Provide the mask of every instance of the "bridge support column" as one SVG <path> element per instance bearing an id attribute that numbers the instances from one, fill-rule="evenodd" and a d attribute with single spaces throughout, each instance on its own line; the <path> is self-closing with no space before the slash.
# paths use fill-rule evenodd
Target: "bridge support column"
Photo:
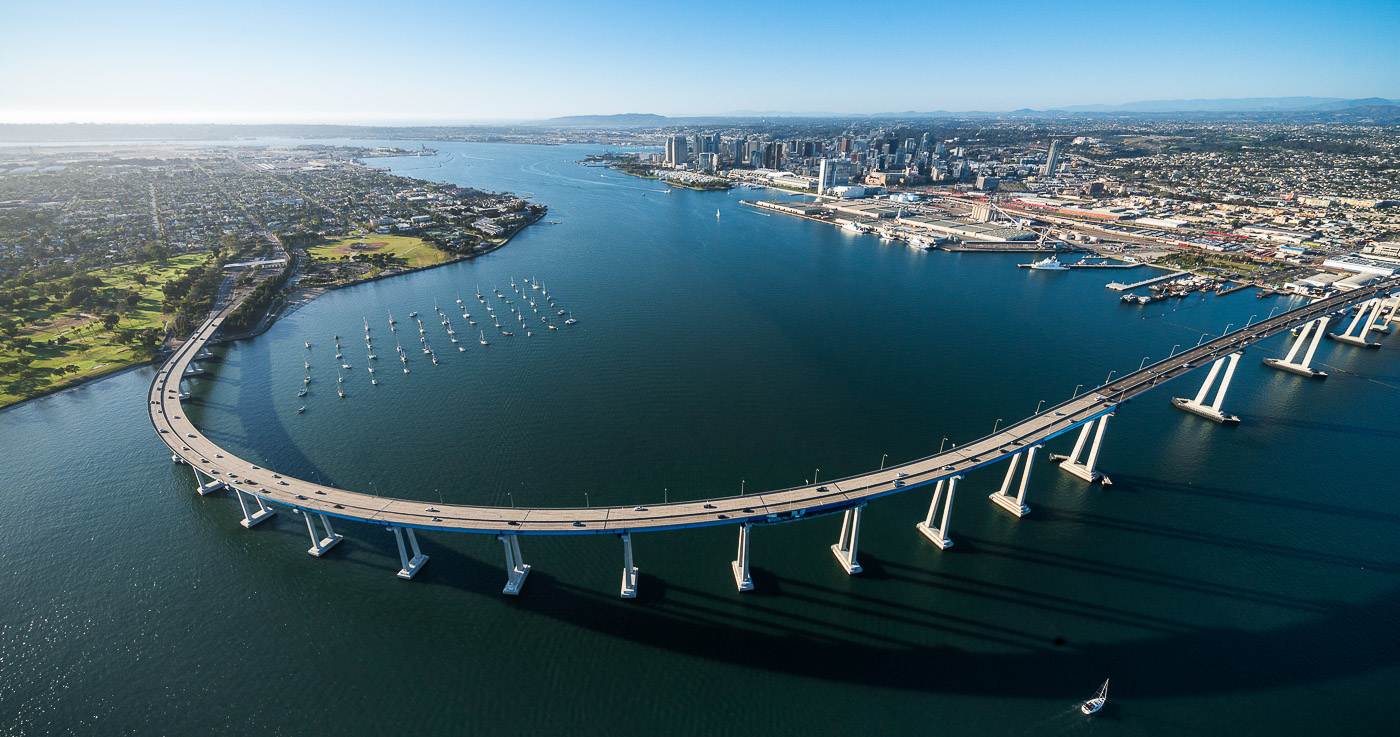
<path id="1" fill-rule="evenodd" d="M 1366 341 L 1367 336 L 1378 317 L 1383 299 L 1372 299 L 1362 304 L 1352 321 L 1344 333 L 1331 335 L 1336 341 L 1367 348 L 1380 348 L 1380 343 Z M 1359 334 L 1355 334 L 1359 326 Z"/>
<path id="2" fill-rule="evenodd" d="M 620 596 L 626 599 L 636 598 L 637 593 L 637 586 L 638 568 L 634 566 L 632 545 L 630 533 L 624 533 L 620 535 L 624 545 L 624 566 Z"/>
<path id="3" fill-rule="evenodd" d="M 739 526 L 738 551 L 736 560 L 732 561 L 731 565 L 737 587 L 740 592 L 753 590 L 753 585 L 750 574 L 749 561 L 749 538 L 751 524 L 744 523 Z"/>
<path id="4" fill-rule="evenodd" d="M 951 509 L 957 484 L 962 476 L 955 476 L 937 482 L 926 519 L 916 525 L 916 529 L 941 549 L 947 549 L 953 545 L 948 533 L 951 516 Z M 939 521 L 940 501 L 942 499 L 941 521 Z M 944 496 L 946 482 L 946 498 Z"/>
<path id="5" fill-rule="evenodd" d="M 1066 457 L 1051 455 L 1049 460 L 1060 461 L 1060 469 L 1078 477 L 1090 483 L 1099 482 L 1106 486 L 1112 483 L 1108 477 L 1096 470 L 1096 464 L 1107 421 L 1112 412 L 1084 424 L 1071 454 Z M 1078 460 L 1089 438 L 1091 431 L 1093 431 L 1093 440 L 1090 446 L 1087 459 L 1082 463 Z M 1093 429 L 1097 423 L 1097 430 Z"/>
<path id="6" fill-rule="evenodd" d="M 395 534 L 397 547 L 401 563 L 401 570 L 395 575 L 404 580 L 411 580 L 429 560 L 429 556 L 422 554 L 413 529 L 394 526 L 390 526 L 390 530 Z M 404 542 L 405 531 L 413 554 L 411 559 L 407 554 Z"/>
<path id="7" fill-rule="evenodd" d="M 838 561 L 848 574 L 854 575 L 861 572 L 863 567 L 856 561 L 861 515 L 864 504 L 844 511 L 841 533 L 838 543 L 831 546 L 832 551 Z"/>
<path id="8" fill-rule="evenodd" d="M 503 542 L 505 550 L 508 579 L 507 583 L 503 590 L 503 594 L 515 596 L 519 594 L 532 566 L 523 562 L 517 535 L 511 534 L 497 535 L 497 539 Z"/>
<path id="9" fill-rule="evenodd" d="M 326 531 L 326 536 L 323 538 L 319 535 L 312 517 L 312 513 L 304 510 L 293 510 L 305 517 L 312 545 L 308 552 L 311 556 L 319 557 L 343 540 L 343 536 L 334 532 L 329 519 L 323 514 L 318 514 L 320 520 Z"/>
<path id="10" fill-rule="evenodd" d="M 261 497 L 254 495 L 250 495 L 235 487 L 227 487 L 234 489 L 245 518 L 239 522 L 244 528 L 251 528 L 276 514 L 275 510 L 270 509 Z M 258 507 L 257 511 L 252 511 L 247 499 L 248 496 L 252 496 Z"/>
<path id="11" fill-rule="evenodd" d="M 1033 464 L 1033 460 L 1036 452 L 1041 446 L 1035 445 L 1020 453 L 1012 456 L 1006 476 L 1000 490 L 990 495 L 990 499 L 999 506 L 1018 517 L 1022 517 L 1030 512 L 1030 508 L 1024 504 L 1024 500 Z M 1018 463 L 1023 455 L 1025 459 L 1025 465 L 1016 496 L 1012 498 L 1009 494 Z"/>
<path id="12" fill-rule="evenodd" d="M 1270 367 L 1313 378 L 1327 378 L 1327 373 L 1311 369 L 1310 364 L 1327 326 L 1329 318 L 1324 316 L 1304 325 L 1298 336 L 1284 359 L 1270 358 L 1263 359 L 1263 364 Z M 1310 330 L 1313 337 L 1301 362 L 1296 362 L 1295 358 L 1303 345 L 1308 339 Z"/>
<path id="13" fill-rule="evenodd" d="M 205 474 L 201 472 L 199 468 L 193 464 L 190 464 L 196 475 L 196 489 L 197 493 L 203 496 L 226 487 L 226 483 L 217 479 L 213 476 L 209 475 L 210 480 L 206 483 L 204 479 Z"/>
<path id="14" fill-rule="evenodd" d="M 1242 352 L 1236 352 L 1215 361 L 1203 385 L 1194 399 L 1176 397 L 1171 400 L 1172 404 L 1178 408 L 1222 424 L 1234 425 L 1240 422 L 1238 417 L 1220 409 Z M 1229 362 L 1212 405 L 1207 406 L 1203 403 L 1212 386 L 1221 366 Z"/>

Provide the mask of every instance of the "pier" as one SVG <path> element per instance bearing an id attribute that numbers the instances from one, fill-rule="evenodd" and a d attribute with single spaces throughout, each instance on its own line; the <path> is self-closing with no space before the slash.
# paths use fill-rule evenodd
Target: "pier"
<path id="1" fill-rule="evenodd" d="M 1154 277 L 1130 284 L 1124 284 L 1117 282 L 1113 282 L 1106 285 L 1106 288 L 1116 291 L 1130 291 L 1134 289 L 1155 284 L 1184 276 L 1188 276 L 1190 272 L 1182 271 L 1176 271 L 1163 275 Z"/>
<path id="2" fill-rule="evenodd" d="M 621 596 L 631 598 L 637 593 L 637 569 L 631 544 L 633 533 L 733 525 L 739 528 L 738 555 L 731 565 L 738 590 L 751 590 L 749 537 L 754 527 L 799 521 L 839 513 L 844 515 L 842 534 L 830 551 L 847 574 L 858 574 L 859 526 L 867 504 L 882 497 L 927 487 L 934 491 L 927 518 L 916 526 L 938 548 L 950 547 L 951 500 L 957 481 L 973 471 L 1009 460 L 1004 483 L 990 501 L 1018 518 L 1032 511 L 1025 498 L 1035 452 L 1054 437 L 1079 432 L 1072 455 L 1060 458 L 1060 469 L 1089 483 L 1108 481 L 1096 467 L 1108 419 L 1124 402 L 1212 362 L 1211 374 L 1194 400 L 1175 399 L 1172 403 L 1221 423 L 1239 419 L 1220 409 L 1241 350 L 1252 343 L 1364 302 L 1365 326 L 1373 324 L 1387 293 L 1400 285 L 1400 278 L 1390 280 L 1295 308 L 1198 345 L 1005 426 L 980 439 L 903 464 L 824 482 L 742 495 L 653 504 L 643 503 L 604 507 L 524 508 L 438 503 L 385 497 L 334 487 L 284 475 L 241 458 L 210 440 L 186 417 L 180 401 L 180 380 L 230 312 L 228 306 L 208 318 L 156 373 L 148 393 L 148 417 L 159 438 L 170 448 L 172 461 L 192 467 L 196 491 L 202 495 L 227 490 L 236 496 L 243 526 L 251 529 L 285 508 L 305 517 L 313 556 L 319 557 L 345 538 L 332 528 L 332 518 L 382 526 L 393 533 L 400 560 L 399 578 L 413 579 L 428 561 L 415 532 L 453 532 L 491 535 L 504 545 L 507 595 L 519 594 L 532 567 L 524 561 L 520 537 L 535 535 L 607 535 L 619 538 L 624 545 Z M 1227 368 L 1214 402 L 1203 402 L 1221 367 Z"/>

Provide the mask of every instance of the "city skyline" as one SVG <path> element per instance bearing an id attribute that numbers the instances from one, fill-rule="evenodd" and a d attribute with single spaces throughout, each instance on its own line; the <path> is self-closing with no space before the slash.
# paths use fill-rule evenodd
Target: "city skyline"
<path id="1" fill-rule="evenodd" d="M 1400 50 L 1387 41 L 1400 26 L 1400 5 L 1354 0 L 1321 8 L 1300 2 L 1245 2 L 1226 7 L 1194 1 L 1149 9 L 1089 2 L 1069 7 L 1010 2 L 993 7 L 940 4 L 917 8 L 862 10 L 836 3 L 707 4 L 704 13 L 623 2 L 573 6 L 549 1 L 524 8 L 422 1 L 398 7 L 391 19 L 370 3 L 273 5 L 259 2 L 234 10 L 146 2 L 139 13 L 85 2 L 59 10 L 34 5 L 11 10 L 15 27 L 48 31 L 17 36 L 0 50 L 0 67 L 27 70 L 0 81 L 0 122 L 413 123 L 430 124 L 535 120 L 559 116 L 640 112 L 672 116 L 714 116 L 744 111 L 827 112 L 856 115 L 900 111 L 1045 109 L 1146 100 L 1310 96 L 1339 98 L 1400 97 Z"/>

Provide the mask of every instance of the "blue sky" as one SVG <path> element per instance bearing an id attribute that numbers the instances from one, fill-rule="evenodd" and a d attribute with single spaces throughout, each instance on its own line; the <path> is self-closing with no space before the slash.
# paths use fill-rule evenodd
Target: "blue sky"
<path id="1" fill-rule="evenodd" d="M 7 31 L 0 46 L 0 122 L 94 121 L 267 122 L 452 122 L 628 112 L 715 114 L 738 110 L 866 112 L 917 110 L 1003 110 L 1153 99 L 1296 96 L 1400 98 L 1400 0 L 1154 2 L 928 2 L 903 3 L 715 1 L 681 4 L 630 2 L 357 2 L 79 2 L 9 0 L 1 11 Z"/>

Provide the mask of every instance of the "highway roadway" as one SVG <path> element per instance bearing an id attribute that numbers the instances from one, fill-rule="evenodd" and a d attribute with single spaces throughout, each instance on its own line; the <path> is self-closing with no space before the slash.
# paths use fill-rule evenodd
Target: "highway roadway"
<path id="1" fill-rule="evenodd" d="M 837 480 L 746 495 L 669 503 L 577 508 L 509 508 L 435 503 L 385 497 L 322 485 L 262 468 L 215 445 L 186 417 L 179 398 L 179 378 L 220 327 L 229 308 L 213 314 L 160 368 L 150 387 L 147 407 L 152 424 L 173 456 L 217 480 L 271 504 L 320 513 L 333 517 L 406 528 L 492 534 L 552 535 L 613 534 L 744 523 L 765 524 L 785 522 L 853 508 L 873 499 L 926 485 L 987 466 L 1112 412 L 1119 404 L 1262 339 L 1395 289 L 1400 280 L 1392 279 L 1373 286 L 1337 295 L 1272 317 L 1181 352 L 1004 428 L 976 441 L 911 462 Z"/>

